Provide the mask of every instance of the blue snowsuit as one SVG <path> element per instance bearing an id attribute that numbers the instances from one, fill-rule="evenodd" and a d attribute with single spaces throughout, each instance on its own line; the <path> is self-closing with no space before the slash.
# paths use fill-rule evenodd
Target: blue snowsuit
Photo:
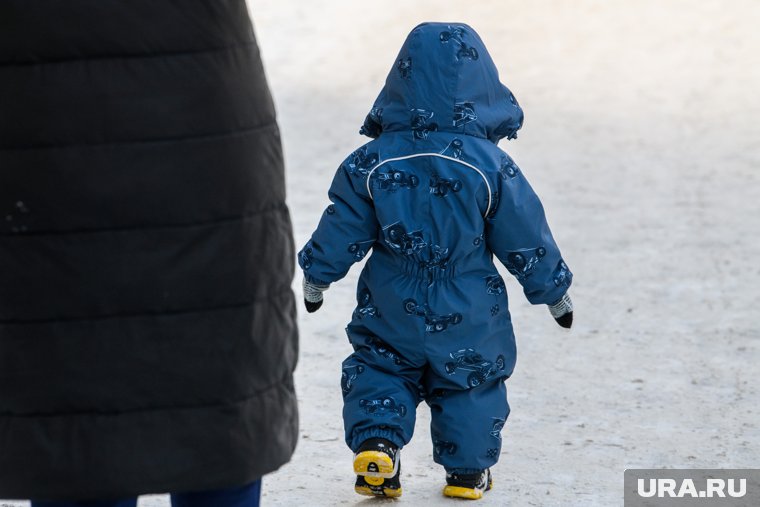
<path id="1" fill-rule="evenodd" d="M 351 266 L 373 250 L 359 278 L 356 309 L 346 331 L 355 352 L 344 361 L 342 380 L 346 442 L 354 452 L 367 437 L 384 437 L 403 447 L 412 437 L 416 405 L 424 399 L 431 408 L 434 459 L 449 471 L 467 471 L 488 468 L 499 459 L 502 427 L 509 413 L 504 382 L 514 369 L 516 352 L 504 282 L 492 261 L 494 254 L 519 281 L 532 304 L 553 304 L 566 293 L 572 278 L 547 225 L 541 203 L 512 159 L 496 145 L 501 138 L 515 138 L 524 116 L 512 93 L 499 81 L 498 72 L 479 36 L 467 25 L 424 22 L 411 32 L 360 132 L 375 139 L 356 150 L 340 165 L 329 192 L 330 203 L 310 240 L 298 255 L 307 281 L 325 286 L 344 277 Z"/>

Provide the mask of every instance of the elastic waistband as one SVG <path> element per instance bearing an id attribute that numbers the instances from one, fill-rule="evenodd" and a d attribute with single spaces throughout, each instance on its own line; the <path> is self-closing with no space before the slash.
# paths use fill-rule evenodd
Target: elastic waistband
<path id="1" fill-rule="evenodd" d="M 442 266 L 440 265 L 428 265 L 423 261 L 417 261 L 410 259 L 405 259 L 400 262 L 403 272 L 407 275 L 419 279 L 428 281 L 428 282 L 453 279 L 456 275 L 455 265 L 448 263 Z"/>

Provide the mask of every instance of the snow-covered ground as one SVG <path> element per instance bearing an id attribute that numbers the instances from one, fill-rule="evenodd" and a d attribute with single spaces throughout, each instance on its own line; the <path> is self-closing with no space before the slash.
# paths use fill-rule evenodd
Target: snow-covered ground
<path id="1" fill-rule="evenodd" d="M 289 196 L 298 247 L 307 240 L 327 202 L 326 191 L 338 163 L 364 140 L 356 133 L 408 31 L 421 20 L 464 21 L 477 29 L 527 115 L 519 140 L 502 144 L 513 156 L 544 201 L 553 231 L 576 278 L 571 291 L 576 307 L 574 328 L 568 333 L 558 327 L 544 308 L 527 305 L 517 284 L 506 274 L 519 350 L 518 368 L 507 384 L 512 412 L 504 432 L 504 450 L 495 471 L 495 487 L 478 506 L 622 506 L 623 471 L 627 468 L 760 468 L 760 246 L 760 3 L 753 1 L 596 1 L 418 0 L 407 2 L 249 0 L 279 114 L 287 160 Z M 301 355 L 296 377 L 301 411 L 301 439 L 292 462 L 265 479 L 262 506 L 320 506 L 392 503 L 358 497 L 352 490 L 351 454 L 342 441 L 340 362 L 351 351 L 343 331 L 353 308 L 357 268 L 327 293 L 324 308 L 312 316 L 300 311 Z M 450 504 L 440 493 L 445 476 L 432 459 L 427 406 L 419 406 L 416 437 L 403 452 L 403 497 L 395 503 L 417 506 Z M 142 497 L 140 507 L 168 507 L 167 496 Z"/>

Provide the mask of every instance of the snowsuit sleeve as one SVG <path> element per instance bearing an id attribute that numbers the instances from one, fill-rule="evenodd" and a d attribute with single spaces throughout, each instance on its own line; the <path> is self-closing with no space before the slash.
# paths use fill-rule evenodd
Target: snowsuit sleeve
<path id="1" fill-rule="evenodd" d="M 324 212 L 316 230 L 298 255 L 298 260 L 307 281 L 323 285 L 328 285 L 343 278 L 354 263 L 361 260 L 368 252 L 374 243 L 378 232 L 378 225 L 372 202 L 366 191 L 366 176 L 357 173 L 351 174 L 344 163 L 337 171 L 328 193 L 331 203 Z"/>
<path id="2" fill-rule="evenodd" d="M 559 300 L 567 291 L 572 281 L 572 274 L 563 260 L 547 223 L 543 206 L 527 180 L 508 155 L 499 173 L 496 196 L 498 201 L 486 220 L 486 240 L 489 248 L 523 287 L 526 298 L 533 304 L 552 304 Z"/>

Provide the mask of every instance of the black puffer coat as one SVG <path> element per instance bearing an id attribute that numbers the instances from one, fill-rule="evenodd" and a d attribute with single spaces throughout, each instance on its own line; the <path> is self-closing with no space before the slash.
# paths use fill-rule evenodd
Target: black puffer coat
<path id="1" fill-rule="evenodd" d="M 0 498 L 79 499 L 119 497 L 154 492 L 203 490 L 244 484 L 280 466 L 290 458 L 297 438 L 297 415 L 292 376 L 297 357 L 297 333 L 291 284 L 294 262 L 291 227 L 285 196 L 282 154 L 275 114 L 244 0 L 3 0 L 0 4 Z"/>

